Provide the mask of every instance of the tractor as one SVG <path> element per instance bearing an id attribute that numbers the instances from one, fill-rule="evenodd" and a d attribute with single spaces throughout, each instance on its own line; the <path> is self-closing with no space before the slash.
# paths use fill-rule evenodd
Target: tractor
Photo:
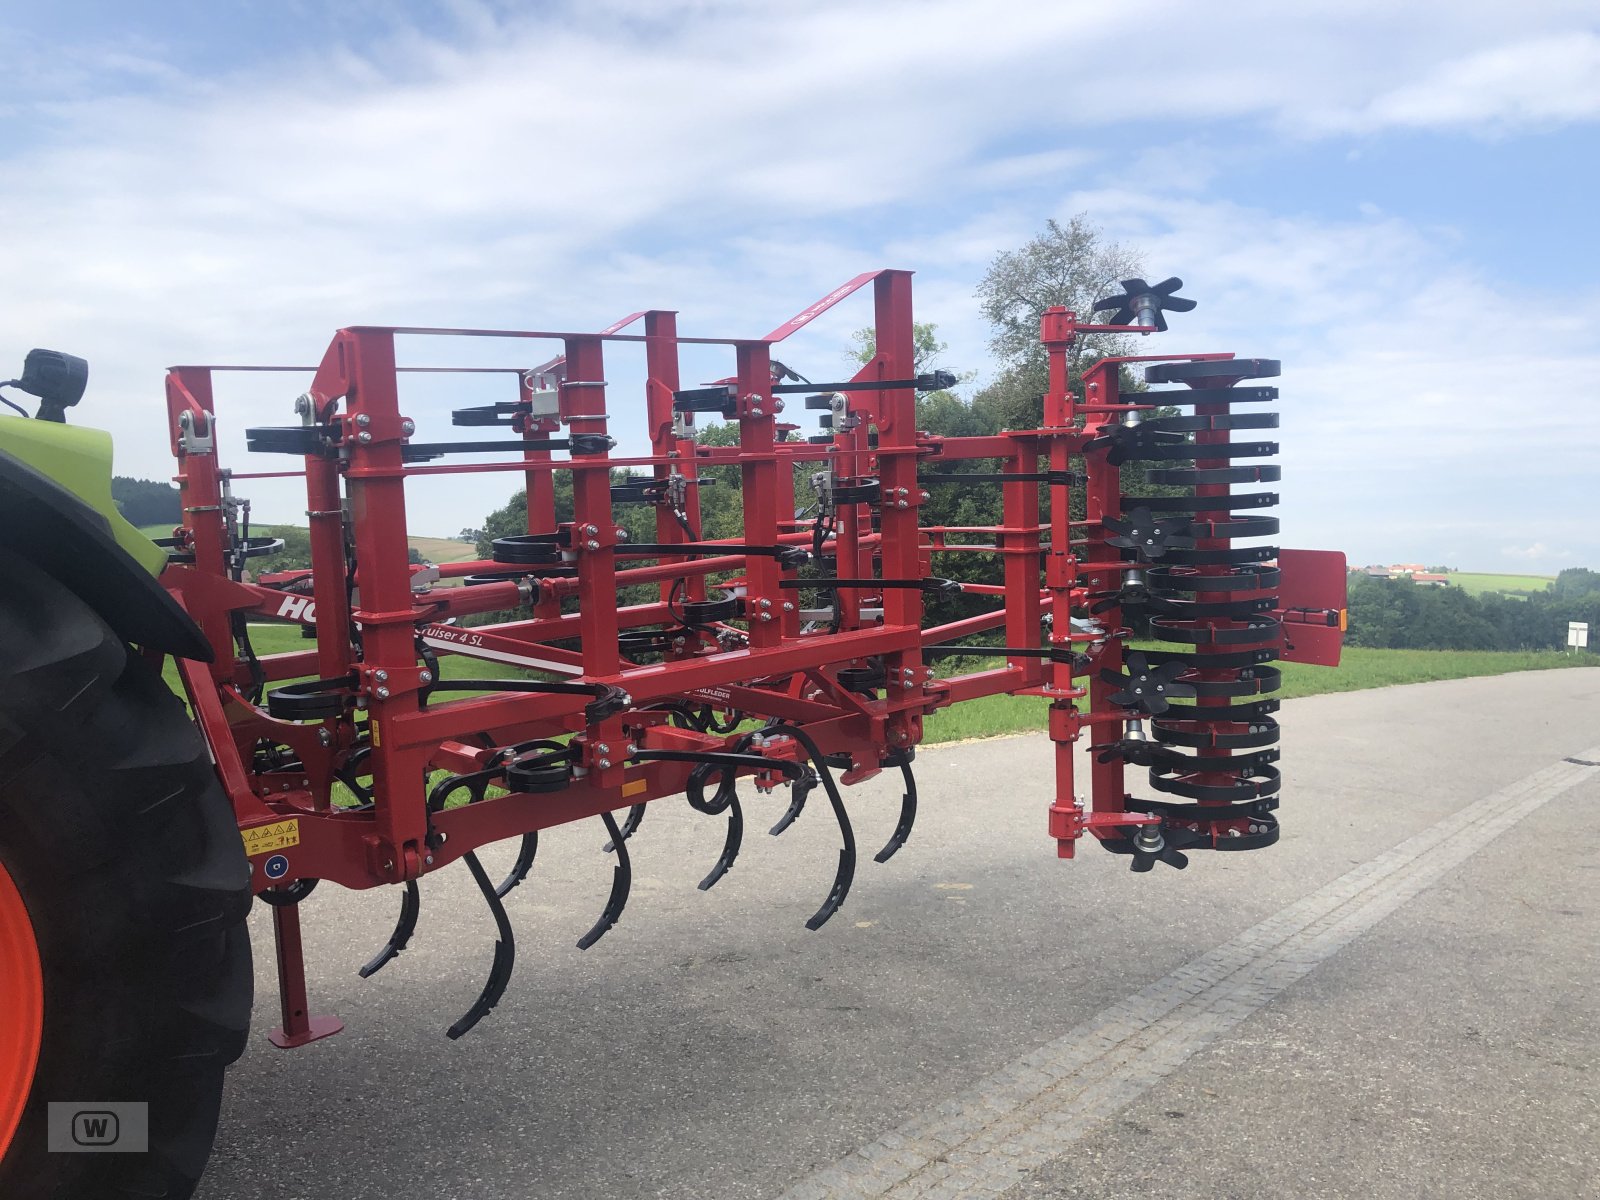
<path id="1" fill-rule="evenodd" d="M 772 835 L 812 812 L 838 826 L 838 863 L 806 925 L 819 930 L 847 901 L 860 856 L 844 789 L 887 770 L 904 778 L 901 806 L 876 863 L 915 845 L 915 755 L 929 714 L 1001 693 L 1037 697 L 1056 752 L 1056 779 L 1040 786 L 1048 832 L 1063 859 L 1087 836 L 1140 871 L 1185 866 L 1194 851 L 1259 851 L 1278 840 L 1278 660 L 1337 664 L 1344 626 L 1344 556 L 1275 547 L 1275 361 L 1221 353 L 1076 356 L 1085 334 L 1163 334 L 1168 313 L 1192 309 L 1177 281 L 1128 280 L 1087 319 L 1058 306 L 1040 319 L 1050 378 L 1038 426 L 964 438 L 918 430 L 918 396 L 954 385 L 950 374 L 916 370 L 910 272 L 886 269 L 857 276 L 761 338 L 682 337 L 670 310 L 639 311 L 599 333 L 355 326 L 337 330 L 315 366 L 174 366 L 165 377 L 165 416 L 183 515 L 169 537 L 151 541 L 123 520 L 111 498 L 109 435 L 64 423 L 88 384 L 84 359 L 35 349 L 12 387 L 39 399 L 38 412 L 0 418 L 0 1197 L 190 1196 L 212 1149 L 226 1069 L 246 1046 L 254 980 L 246 919 L 257 897 L 270 915 L 282 1021 L 265 1036 L 290 1049 L 340 1032 L 309 1000 L 298 903 L 319 883 L 396 889 L 395 928 L 359 974 L 372 977 L 411 943 L 428 877 L 460 861 L 478 886 L 498 941 L 477 997 L 443 1032 L 458 1039 L 491 1013 L 512 978 L 516 946 L 507 897 L 535 868 L 540 830 L 591 818 L 605 825 L 611 895 L 579 947 L 596 944 L 622 919 L 648 806 L 673 796 L 726 825 L 722 852 L 699 887 L 710 890 L 736 862 L 746 829 L 739 780 L 783 801 Z M 407 481 L 479 475 L 506 476 L 526 489 L 527 524 L 472 561 L 431 566 L 408 554 Z M 872 354 L 853 377 L 815 384 L 773 357 L 778 344 L 857 292 L 872 300 Z M 216 436 L 238 370 L 289 378 L 285 423 L 245 430 L 262 471 L 223 466 Z M 276 539 L 251 528 L 246 486 L 263 477 L 303 481 L 311 565 L 272 569 Z M 468 437 L 424 442 L 413 384 L 452 370 L 498 389 L 495 401 L 449 414 Z M 998 491 L 997 523 L 951 527 L 920 518 L 935 488 Z M 136 1147 L 98 1146 L 83 1114 L 139 1108 Z M 742 532 L 708 536 L 701 499 L 711 485 L 739 492 Z M 453 366 L 435 353 L 469 339 L 508 347 L 506 366 Z M 685 387 L 680 353 L 724 355 L 726 376 Z M 303 648 L 258 654 L 264 625 L 298 628 Z M 498 841 L 516 847 L 510 873 L 493 879 L 476 851 Z M 619 448 L 617 410 L 644 414 L 645 435 Z M 732 440 L 700 437 L 707 417 L 729 423 Z M 623 380 L 642 349 L 643 379 Z"/>

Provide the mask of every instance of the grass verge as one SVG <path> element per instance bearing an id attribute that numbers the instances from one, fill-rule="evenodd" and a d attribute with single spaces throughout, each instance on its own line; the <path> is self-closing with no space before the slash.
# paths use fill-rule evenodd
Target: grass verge
<path id="1" fill-rule="evenodd" d="M 1506 652 L 1394 650 L 1346 647 L 1339 667 L 1330 669 L 1293 663 L 1282 664 L 1283 688 L 1274 695 L 1286 699 L 1321 694 L 1522 671 L 1600 665 L 1600 655 L 1556 651 Z M 924 742 L 929 744 L 1044 730 L 1048 704 L 1037 697 L 1001 695 L 968 702 L 934 714 L 925 721 Z"/>

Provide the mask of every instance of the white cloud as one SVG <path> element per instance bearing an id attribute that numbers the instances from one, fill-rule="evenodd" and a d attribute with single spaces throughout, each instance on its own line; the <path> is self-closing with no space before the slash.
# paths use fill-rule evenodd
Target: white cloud
<path id="1" fill-rule="evenodd" d="M 1361 108 L 1324 113 L 1319 119 L 1332 131 L 1367 131 L 1388 127 L 1419 128 L 1465 128 L 1496 135 L 1520 129 L 1544 129 L 1567 123 L 1600 121 L 1600 36 L 1586 32 L 1568 32 L 1557 35 L 1530 38 L 1476 52 L 1438 65 L 1417 80 L 1378 95 Z"/>
<path id="2" fill-rule="evenodd" d="M 1202 306 L 1172 337 L 1282 355 L 1292 366 L 1284 412 L 1292 510 L 1314 540 L 1335 545 L 1358 518 L 1374 559 L 1408 556 L 1384 538 L 1414 537 L 1469 476 L 1448 536 L 1499 554 L 1489 518 L 1514 503 L 1558 522 L 1593 419 L 1572 396 L 1571 380 L 1595 376 L 1592 292 L 1575 292 L 1566 318 L 1542 319 L 1533 355 L 1508 341 L 1534 301 L 1458 266 L 1453 230 L 1420 229 L 1373 209 L 1346 223 L 1270 212 L 1254 199 L 1223 200 L 1238 149 L 1211 139 L 1218 120 L 1319 135 L 1416 125 L 1494 129 L 1592 116 L 1581 4 L 1523 4 L 1508 46 L 1502 5 L 1343 3 L 1201 5 L 1160 2 L 1133 9 L 956 2 L 795 5 L 605 0 L 506 16 L 491 6 L 460 4 L 461 33 L 449 44 L 398 25 L 373 44 L 321 42 L 300 56 L 200 78 L 172 69 L 154 37 L 102 44 L 38 105 L 7 99 L 12 134 L 0 207 L 9 288 L 0 298 L 0 329 L 91 356 L 94 382 L 82 415 L 115 431 L 123 471 L 166 472 L 159 373 L 170 361 L 314 361 L 338 325 L 380 322 L 593 329 L 636 307 L 679 307 L 686 333 L 757 335 L 862 268 L 915 267 L 922 317 L 938 321 L 958 370 L 984 366 L 986 337 L 970 291 L 991 257 L 1036 233 L 1051 201 L 1062 216 L 1085 208 L 1144 251 L 1155 273 L 1184 273 Z M 244 425 L 286 421 L 294 380 L 233 380 L 223 430 L 237 462 Z M 475 522 L 507 488 L 439 492 L 417 516 L 434 533 Z M 860 305 L 807 332 L 783 353 L 829 364 L 866 311 Z M 257 489 L 273 517 L 299 511 L 286 486 Z M 1593 531 L 1539 531 L 1599 560 Z M 439 412 L 468 399 L 419 388 Z M 1566 46 L 1548 71 L 1529 47 Z M 1415 477 L 1449 469 L 1448 489 Z M 1557 502 L 1535 501 L 1542 473 Z M 482 362 L 489 346 L 449 351 Z"/>
<path id="3" fill-rule="evenodd" d="M 1557 562 L 1565 564 L 1570 552 L 1564 549 L 1553 549 L 1541 541 L 1523 546 L 1510 545 L 1503 547 L 1503 553 L 1510 558 L 1523 560 L 1529 563 L 1548 563 Z"/>

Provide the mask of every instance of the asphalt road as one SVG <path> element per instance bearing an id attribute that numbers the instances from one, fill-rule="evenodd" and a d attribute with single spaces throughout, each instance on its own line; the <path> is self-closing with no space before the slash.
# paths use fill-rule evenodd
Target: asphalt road
<path id="1" fill-rule="evenodd" d="M 1051 746 L 1035 736 L 924 750 L 917 763 L 923 810 L 911 843 L 887 866 L 866 861 L 895 824 L 899 778 L 887 775 L 848 793 L 864 858 L 846 908 L 819 933 L 803 927 L 827 890 L 838 842 L 821 795 L 781 840 L 764 836 L 782 800 L 748 796 L 745 854 L 711 893 L 694 889 L 720 850 L 723 823 L 672 801 L 654 805 L 635 841 L 635 892 L 621 923 L 588 953 L 573 946 L 601 909 L 612 875 L 598 820 L 547 834 L 534 875 L 508 899 L 518 941 L 517 975 L 501 1007 L 459 1043 L 442 1032 L 471 1003 L 489 968 L 493 927 L 463 868 L 426 883 L 421 925 L 409 951 L 369 982 L 354 972 L 386 939 L 398 895 L 319 890 L 304 906 L 315 1010 L 337 1012 L 347 1032 L 297 1052 L 274 1051 L 261 1035 L 277 1020 L 268 923 L 258 910 L 258 1034 L 228 1083 L 221 1135 L 201 1200 L 687 1198 L 942 1197 L 1600 1197 L 1600 768 L 1562 760 L 1600 761 L 1600 668 L 1420 685 L 1285 703 L 1283 841 L 1263 853 L 1195 855 L 1190 870 L 1139 875 L 1091 845 L 1076 862 L 1058 862 L 1045 831 Z"/>

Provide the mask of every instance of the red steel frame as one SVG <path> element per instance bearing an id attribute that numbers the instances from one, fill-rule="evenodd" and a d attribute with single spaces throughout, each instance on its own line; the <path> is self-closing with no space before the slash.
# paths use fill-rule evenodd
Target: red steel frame
<path id="1" fill-rule="evenodd" d="M 339 457 L 305 457 L 304 473 L 313 562 L 309 596 L 228 577 L 227 493 L 234 482 L 284 473 L 232 474 L 220 466 L 211 438 L 218 367 L 178 366 L 167 375 L 167 407 L 184 513 L 178 542 L 194 559 L 163 576 L 206 634 L 216 661 L 179 663 L 184 685 L 236 810 L 259 891 L 317 878 L 357 889 L 417 879 L 485 844 L 682 792 L 693 763 L 630 760 L 626 749 L 725 749 L 733 741 L 640 716 L 640 706 L 664 699 L 724 697 L 723 707 L 801 724 L 826 753 L 850 755 L 849 783 L 876 773 L 887 755 L 920 742 L 924 716 L 953 703 L 1010 692 L 1047 699 L 1057 767 L 1049 824 L 1061 857 L 1072 857 L 1076 840 L 1158 820 L 1124 808 L 1123 762 L 1095 761 L 1087 808 L 1076 798 L 1073 745 L 1086 728 L 1094 748 L 1117 742 L 1126 716 L 1097 674 L 1123 662 L 1115 612 L 1103 632 L 1074 632 L 1066 615 L 1118 584 L 1123 563 L 1097 523 L 1122 511 L 1118 473 L 1091 444 L 1097 427 L 1134 407 L 1117 394 L 1122 362 L 1221 359 L 1229 354 L 1104 359 L 1088 371 L 1081 400 L 1068 386 L 1068 353 L 1080 333 L 1148 330 L 1082 323 L 1067 309 L 1049 309 L 1041 326 L 1050 372 L 1043 427 L 967 439 L 919 434 L 912 387 L 846 392 L 858 422 L 825 444 L 780 440 L 771 348 L 852 293 L 871 287 L 877 352 L 852 381 L 908 380 L 914 375 L 911 273 L 888 269 L 860 275 L 761 339 L 680 338 L 674 312 L 640 312 L 602 333 L 354 327 L 336 333 L 301 402 L 340 438 Z M 606 349 L 616 343 L 644 343 L 650 454 L 636 457 L 531 448 L 498 462 L 413 464 L 402 453 L 416 426 L 400 409 L 398 337 L 531 339 L 560 344 L 559 418 L 523 421 L 524 438 L 610 433 Z M 529 533 L 555 531 L 554 471 L 573 477 L 575 576 L 549 579 L 527 617 L 467 630 L 444 624 L 449 618 L 519 607 L 517 581 L 414 591 L 407 539 L 406 482 L 410 477 L 515 472 L 527 486 Z M 940 554 L 996 551 L 1004 564 L 1001 584 L 964 586 L 1001 602 L 993 611 L 928 629 L 918 588 L 842 590 L 840 629 L 803 631 L 790 568 L 737 546 L 809 542 L 805 525 L 792 519 L 795 465 L 831 463 L 837 477 L 877 477 L 882 488 L 876 529 L 867 505 L 840 506 L 834 542 L 840 578 L 924 579 Z M 648 467 L 657 479 L 733 464 L 741 470 L 745 535 L 718 558 L 663 557 L 655 566 L 628 565 L 611 501 L 612 467 Z M 419 631 L 439 653 L 534 657 L 585 683 L 616 684 L 631 698 L 626 710 L 589 725 L 583 695 L 499 693 L 418 702 L 429 676 L 416 647 Z M 996 459 L 1006 475 L 1061 471 L 1085 455 L 1087 521 L 1070 519 L 1070 483 L 1004 482 L 1002 524 L 976 529 L 919 526 L 918 465 Z M 267 681 L 352 677 L 357 707 L 319 721 L 280 721 L 247 698 L 251 669 L 237 658 L 230 623 L 234 614 L 315 625 L 315 648 L 260 659 Z M 619 654 L 619 631 L 668 623 L 669 587 L 681 577 L 686 600 L 704 600 L 707 575 L 733 571 L 744 587 L 749 643 L 733 649 L 697 642 L 653 665 L 632 665 Z M 578 747 L 580 773 L 559 794 L 507 794 L 429 814 L 427 772 L 483 770 L 507 743 L 561 736 Z M 739 445 L 709 448 L 674 432 L 673 393 L 680 387 L 679 348 L 691 343 L 732 349 Z M 1009 647 L 1071 646 L 1091 654 L 1094 682 L 1084 685 L 1068 663 L 1016 656 L 1001 667 L 937 679 L 925 664 L 923 648 L 996 629 Z M 286 1021 L 279 1044 L 298 1044 L 333 1030 L 308 1016 L 294 907 L 277 909 Z M 364 719 L 374 805 L 356 813 L 335 806 L 334 774 L 357 746 Z M 874 699 L 839 686 L 837 671 L 881 658 L 888 686 Z M 257 771 L 252 752 L 261 743 L 288 747 L 297 766 Z M 620 608 L 619 586 L 659 583 L 658 600 Z M 689 535 L 658 506 L 656 541 L 679 544 Z M 475 561 L 441 568 L 445 580 L 506 566 Z M 355 579 L 346 580 L 346 528 L 354 544 Z M 796 746 L 778 739 L 764 754 L 795 757 Z M 533 373 L 517 371 L 520 398 L 527 400 Z M 698 529 L 695 487 L 685 502 Z M 1040 523 L 1041 486 L 1050 516 Z"/>

